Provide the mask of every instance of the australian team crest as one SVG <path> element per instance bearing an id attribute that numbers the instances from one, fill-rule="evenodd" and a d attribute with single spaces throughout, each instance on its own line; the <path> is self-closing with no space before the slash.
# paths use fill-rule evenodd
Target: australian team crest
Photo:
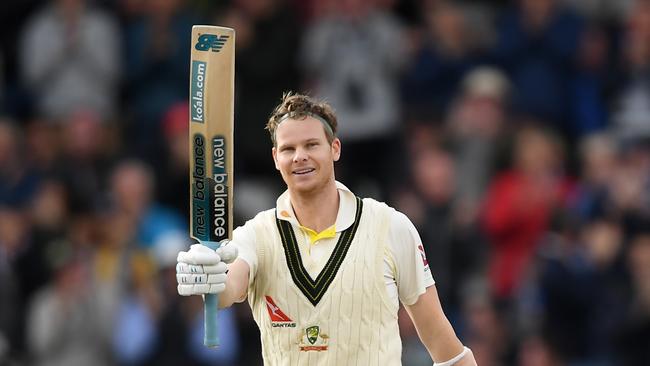
<path id="1" fill-rule="evenodd" d="M 306 329 L 306 334 L 308 342 L 313 345 L 316 341 L 320 332 L 320 330 L 319 326 L 313 326 Z"/>
<path id="2" fill-rule="evenodd" d="M 300 342 L 299 346 L 301 351 L 326 351 L 328 348 L 328 344 L 329 336 L 321 332 L 320 326 L 314 325 L 316 326 L 311 326 L 305 329 L 303 334 L 301 335 Z"/>

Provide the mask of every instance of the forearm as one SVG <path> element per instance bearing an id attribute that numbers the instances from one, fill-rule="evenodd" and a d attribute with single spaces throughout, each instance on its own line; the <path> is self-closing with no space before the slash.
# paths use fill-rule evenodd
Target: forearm
<path id="1" fill-rule="evenodd" d="M 458 356 L 462 354 L 464 350 L 464 346 L 457 337 L 451 325 L 444 314 L 440 305 L 435 286 L 431 286 L 420 297 L 416 303 L 406 307 L 407 311 L 415 324 L 418 334 L 423 344 L 427 349 L 432 359 L 436 364 L 460 366 L 475 366 L 476 364 L 471 351 L 467 352 L 459 359 L 454 362 L 447 364 L 447 361 L 453 360 Z"/>
<path id="2" fill-rule="evenodd" d="M 226 282 L 225 290 L 219 294 L 219 308 L 224 308 L 229 307 L 235 303 L 241 302 L 246 298 L 248 285 L 249 267 L 247 263 L 241 259 L 238 259 L 229 266 Z"/>
<path id="3" fill-rule="evenodd" d="M 421 341 L 428 351 L 432 359 L 437 362 L 442 362 L 451 359 L 463 351 L 463 345 L 456 336 L 451 326 L 446 319 L 442 320 L 447 324 L 437 326 L 433 331 L 429 331 L 427 332 L 418 330 Z"/>
<path id="4" fill-rule="evenodd" d="M 226 308 L 231 306 L 237 302 L 241 302 L 240 297 L 238 297 L 234 290 L 230 287 L 227 280 L 225 289 L 222 293 L 218 294 L 218 308 L 221 309 Z"/>
<path id="5" fill-rule="evenodd" d="M 431 321 L 423 324 L 422 322 L 416 323 L 416 328 L 421 341 L 428 351 L 432 359 L 437 362 L 443 362 L 451 359 L 463 351 L 463 345 L 456 336 L 451 325 L 445 317 L 438 319 L 431 319 Z"/>
<path id="6" fill-rule="evenodd" d="M 443 330 L 438 334 L 431 332 L 428 337 L 420 335 L 422 341 L 434 361 L 434 366 L 475 366 L 477 365 L 471 350 L 465 347 L 456 336 L 449 322 L 445 319 L 447 329 Z"/>

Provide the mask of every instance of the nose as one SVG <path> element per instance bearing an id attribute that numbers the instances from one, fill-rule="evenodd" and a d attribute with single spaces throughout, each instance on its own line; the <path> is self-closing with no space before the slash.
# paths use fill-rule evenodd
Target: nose
<path id="1" fill-rule="evenodd" d="M 305 149 L 299 148 L 297 148 L 294 155 L 293 160 L 295 163 L 308 160 L 308 155 Z"/>

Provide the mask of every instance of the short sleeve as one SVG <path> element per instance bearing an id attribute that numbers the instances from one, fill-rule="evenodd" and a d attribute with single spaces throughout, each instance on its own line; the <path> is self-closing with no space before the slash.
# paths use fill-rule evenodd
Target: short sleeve
<path id="1" fill-rule="evenodd" d="M 255 276 L 258 265 L 256 242 L 256 233 L 251 219 L 242 226 L 236 228 L 233 232 L 233 237 L 231 243 L 228 245 L 235 245 L 238 250 L 238 257 L 246 262 L 249 266 L 249 286 Z"/>
<path id="2" fill-rule="evenodd" d="M 413 223 L 409 220 L 407 216 L 400 212 L 394 211 L 390 220 L 389 241 L 390 239 L 389 247 L 392 255 L 395 261 L 396 272 L 396 280 L 399 298 L 402 303 L 406 305 L 411 305 L 415 303 L 421 294 L 425 292 L 427 288 L 435 284 L 425 254 L 421 239 Z"/>

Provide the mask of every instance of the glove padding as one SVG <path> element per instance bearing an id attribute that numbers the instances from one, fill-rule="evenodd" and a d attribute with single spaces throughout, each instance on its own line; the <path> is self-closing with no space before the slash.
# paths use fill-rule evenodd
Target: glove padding
<path id="1" fill-rule="evenodd" d="M 179 252 L 177 259 L 177 267 L 176 267 L 178 287 L 178 293 L 183 296 L 211 294 L 217 294 L 224 291 L 225 287 L 227 266 L 226 263 L 230 263 L 236 259 L 238 252 L 236 247 L 225 243 L 215 251 L 201 244 L 193 244 L 187 252 L 183 251 Z"/>

